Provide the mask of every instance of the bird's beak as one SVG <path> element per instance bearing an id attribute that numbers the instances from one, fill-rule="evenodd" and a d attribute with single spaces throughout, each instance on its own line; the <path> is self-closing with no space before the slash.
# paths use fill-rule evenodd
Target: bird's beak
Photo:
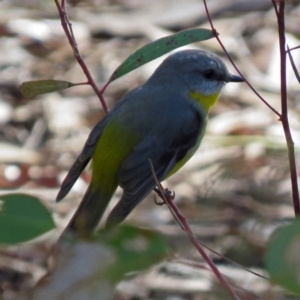
<path id="1" fill-rule="evenodd" d="M 229 74 L 228 74 L 226 82 L 244 82 L 244 79 L 241 77 L 237 75 Z"/>

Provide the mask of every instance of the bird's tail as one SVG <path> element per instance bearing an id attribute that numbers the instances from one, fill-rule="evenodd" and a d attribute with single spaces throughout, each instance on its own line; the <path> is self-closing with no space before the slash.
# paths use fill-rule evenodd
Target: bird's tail
<path id="1" fill-rule="evenodd" d="M 77 236 L 84 237 L 90 237 L 97 226 L 104 213 L 107 206 L 113 194 L 104 194 L 100 191 L 91 187 L 91 184 L 87 190 L 78 208 L 63 233 L 62 237 L 67 234 L 71 234 Z"/>

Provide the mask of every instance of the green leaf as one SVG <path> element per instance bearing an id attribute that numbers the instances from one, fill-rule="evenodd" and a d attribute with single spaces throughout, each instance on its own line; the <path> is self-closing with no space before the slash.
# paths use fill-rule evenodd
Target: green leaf
<path id="1" fill-rule="evenodd" d="M 28 195 L 19 193 L 21 194 L 8 194 L 0 196 L 0 244 L 15 244 L 30 240 L 54 228 L 55 226 L 50 213 L 46 207 L 41 202 L 38 198 Z"/>
<path id="2" fill-rule="evenodd" d="M 300 295 L 300 261 L 299 257 L 300 249 L 300 220 L 296 219 L 292 223 L 277 230 L 269 243 L 266 254 L 265 259 L 266 266 L 268 271 L 270 275 L 271 281 L 282 286 L 291 291 L 299 295 Z"/>
<path id="3" fill-rule="evenodd" d="M 155 59 L 167 53 L 172 50 L 188 44 L 209 39 L 214 37 L 212 31 L 207 29 L 194 28 L 181 31 L 175 34 L 164 37 L 146 45 L 142 47 L 136 51 L 125 60 L 114 72 L 110 78 L 108 82 L 111 82 L 116 79 L 145 64 L 150 61 Z"/>
<path id="4" fill-rule="evenodd" d="M 138 228 L 131 226 L 119 226 L 112 229 L 100 231 L 96 236 L 96 240 L 105 245 L 111 248 L 115 255 L 115 259 L 114 264 L 110 266 L 108 270 L 105 271 L 105 278 L 115 282 L 120 280 L 124 275 L 126 273 L 133 271 L 138 271 L 146 268 L 161 260 L 166 255 L 168 246 L 163 237 L 163 236 L 156 232 Z"/>
<path id="5" fill-rule="evenodd" d="M 38 95 L 66 89 L 75 85 L 77 84 L 75 84 L 70 82 L 59 80 L 36 80 L 38 81 L 33 81 L 23 82 L 21 86 L 19 88 L 22 93 L 24 97 L 33 97 Z"/>

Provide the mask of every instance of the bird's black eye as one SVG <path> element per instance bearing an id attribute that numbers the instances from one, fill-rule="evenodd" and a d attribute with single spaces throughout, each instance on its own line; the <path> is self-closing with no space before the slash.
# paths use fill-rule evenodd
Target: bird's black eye
<path id="1" fill-rule="evenodd" d="M 203 74 L 206 79 L 213 79 L 215 76 L 215 71 L 211 69 L 207 69 L 209 70 L 205 70 L 203 73 Z"/>

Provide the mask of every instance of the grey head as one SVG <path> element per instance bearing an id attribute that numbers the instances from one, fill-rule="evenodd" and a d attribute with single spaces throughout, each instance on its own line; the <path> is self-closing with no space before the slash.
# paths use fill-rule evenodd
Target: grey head
<path id="1" fill-rule="evenodd" d="M 165 59 L 162 63 L 156 70 L 149 80 L 150 82 L 164 84 L 163 82 L 174 83 L 176 88 L 176 82 L 180 82 L 184 84 L 184 87 L 191 91 L 196 91 L 205 95 L 209 95 L 219 93 L 225 84 L 229 82 L 240 82 L 245 81 L 239 76 L 230 74 L 228 71 L 226 66 L 222 60 L 214 54 L 201 50 L 194 50 L 190 49 L 176 52 Z"/>

